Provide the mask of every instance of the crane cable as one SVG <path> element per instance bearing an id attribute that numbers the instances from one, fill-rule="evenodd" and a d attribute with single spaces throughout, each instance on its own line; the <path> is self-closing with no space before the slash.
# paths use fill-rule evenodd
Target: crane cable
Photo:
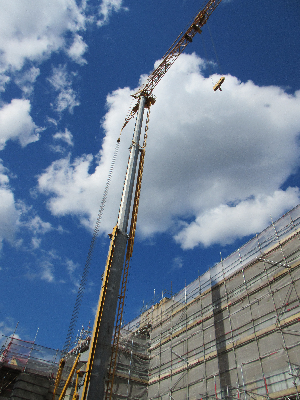
<path id="1" fill-rule="evenodd" d="M 205 54 L 205 56 L 206 58 L 209 71 L 209 74 L 211 78 L 212 84 L 214 87 L 213 77 L 212 79 L 213 71 L 212 73 L 211 63 L 208 58 L 207 48 L 206 47 L 203 36 L 201 35 L 202 42 Z"/>
<path id="2" fill-rule="evenodd" d="M 223 75 L 220 62 L 219 59 L 216 49 L 214 41 L 212 35 L 209 25 L 208 23 L 207 26 L 210 36 L 212 44 L 216 58 L 220 74 Z"/>
<path id="3" fill-rule="evenodd" d="M 80 283 L 71 319 L 66 338 L 64 346 L 62 351 L 64 355 L 69 351 L 71 346 L 74 342 L 74 332 L 78 318 L 80 308 L 86 284 L 91 262 L 96 241 L 99 233 L 100 225 L 102 218 L 104 209 L 113 172 L 120 144 L 120 135 L 117 140 L 115 148 L 104 191 L 96 222 L 93 234 L 88 253 Z"/>

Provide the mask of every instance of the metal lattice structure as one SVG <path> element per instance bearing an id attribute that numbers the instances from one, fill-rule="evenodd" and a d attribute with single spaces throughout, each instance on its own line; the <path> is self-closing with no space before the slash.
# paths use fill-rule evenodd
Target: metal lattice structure
<path id="1" fill-rule="evenodd" d="M 147 389 L 140 398 L 145 400 L 228 399 L 258 400 L 269 399 L 299 399 L 300 393 L 300 205 L 289 212 L 235 252 L 221 261 L 175 295 L 169 298 L 163 298 L 158 304 L 154 305 L 125 327 L 132 336 L 137 335 L 145 329 L 149 333 L 148 346 L 149 363 Z M 114 398 L 135 399 L 134 395 L 127 395 L 141 389 L 141 384 L 130 377 L 134 367 L 127 358 L 127 367 L 123 356 L 122 363 L 117 367 L 116 376 L 122 375 L 114 386 Z M 141 370 L 140 378 L 146 372 Z M 126 350 L 130 352 L 130 342 Z"/>
<path id="2" fill-rule="evenodd" d="M 138 99 L 142 95 L 146 97 L 151 97 L 153 90 L 179 56 L 185 49 L 189 43 L 191 43 L 195 35 L 202 32 L 201 28 L 206 24 L 211 14 L 215 10 L 222 0 L 209 0 L 205 7 L 198 13 L 189 27 L 185 32 L 181 32 L 175 41 L 163 57 L 161 62 L 157 68 L 149 75 L 146 81 L 133 96 Z M 122 128 L 122 130 L 134 116 L 138 108 L 138 101 L 129 111 Z"/>

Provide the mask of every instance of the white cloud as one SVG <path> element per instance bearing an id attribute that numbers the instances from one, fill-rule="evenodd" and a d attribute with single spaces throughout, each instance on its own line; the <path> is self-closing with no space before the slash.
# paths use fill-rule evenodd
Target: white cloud
<path id="1" fill-rule="evenodd" d="M 0 110 L 0 151 L 4 148 L 7 141 L 10 140 L 18 140 L 23 148 L 30 143 L 34 142 L 39 140 L 39 132 L 41 129 L 36 126 L 32 119 L 30 115 L 30 111 L 31 107 L 29 100 L 21 99 L 13 99 L 10 104 L 5 104 Z"/>
<path id="2" fill-rule="evenodd" d="M 150 236 L 158 232 L 169 231 L 184 248 L 190 248 L 198 244 L 227 243 L 238 237 L 250 234 L 262 229 L 268 223 L 266 215 L 278 216 L 299 201 L 298 189 L 280 190 L 281 186 L 299 165 L 299 151 L 297 140 L 300 129 L 300 91 L 290 96 L 278 87 L 258 87 L 251 81 L 243 83 L 233 76 L 227 76 L 221 92 L 213 92 L 211 78 L 205 78 L 202 73 L 205 63 L 194 54 L 189 56 L 182 54 L 155 90 L 157 100 L 151 111 L 148 140 L 138 222 L 138 229 L 143 236 Z M 84 225 L 93 226 L 96 217 L 116 139 L 124 120 L 129 102 L 129 88 L 117 90 L 109 96 L 107 101 L 109 110 L 104 119 L 103 124 L 106 134 L 99 157 L 100 161 L 94 172 L 90 172 L 93 159 L 91 155 L 81 157 L 72 162 L 68 158 L 55 161 L 39 178 L 39 190 L 49 195 L 48 207 L 56 215 L 76 214 Z M 122 135 L 120 152 L 115 170 L 102 226 L 103 230 L 111 229 L 115 225 L 128 154 L 128 148 L 132 135 L 129 126 Z M 257 219 L 246 229 L 242 229 L 242 223 L 236 223 L 225 239 L 224 224 L 228 222 L 227 214 L 246 222 L 251 211 L 253 216 L 255 208 L 263 221 L 260 225 Z M 209 217 L 215 218 L 207 239 L 204 234 Z M 220 77 L 214 76 L 215 82 Z"/>
<path id="3" fill-rule="evenodd" d="M 33 237 L 31 241 L 32 248 L 35 250 L 39 248 L 41 244 L 41 238 Z"/>
<path id="4" fill-rule="evenodd" d="M 187 224 L 175 238 L 177 242 L 181 244 L 184 249 L 193 248 L 200 244 L 207 246 L 216 243 L 220 243 L 224 245 L 233 243 L 235 239 L 262 231 L 265 227 L 271 224 L 271 219 L 277 219 L 286 211 L 299 204 L 300 198 L 299 188 L 289 188 L 285 191 L 279 190 L 268 196 L 264 195 L 260 195 L 253 199 L 242 201 L 235 206 L 231 206 L 223 204 L 213 209 L 208 210 L 197 217 L 194 222 Z"/>
<path id="5" fill-rule="evenodd" d="M 117 12 L 123 9 L 124 10 L 129 10 L 125 7 L 122 7 L 122 0 L 102 0 L 102 2 L 100 6 L 99 11 L 100 20 L 97 22 L 98 26 L 101 26 L 107 23 L 112 12 Z"/>
<path id="6" fill-rule="evenodd" d="M 62 229 L 61 226 L 55 227 L 50 223 L 42 220 L 42 218 L 38 215 L 36 213 L 32 206 L 28 206 L 25 202 L 18 200 L 16 205 L 20 215 L 18 219 L 16 229 L 16 237 L 14 241 L 14 246 L 18 247 L 24 251 L 30 251 L 35 250 L 40 248 L 43 253 L 43 250 L 41 245 L 45 235 L 55 230 L 59 233 L 62 233 Z M 54 254 L 52 254 L 49 249 L 46 253 L 51 254 L 52 259 L 58 257 Z M 21 237 L 21 241 L 17 242 L 19 237 Z M 37 258 L 39 259 L 42 257 L 38 256 Z"/>
<path id="7" fill-rule="evenodd" d="M 67 31 L 76 34 L 76 32 L 85 28 L 85 16 L 83 12 L 77 5 L 75 0 L 53 0 L 50 2 L 47 0 L 40 0 L 37 2 L 33 0 L 28 0 L 25 2 L 21 0 L 0 0 L 1 15 L 0 16 L 0 46 L 1 54 L 0 59 L 3 70 L 13 69 L 17 70 L 21 69 L 26 59 L 39 62 L 50 55 L 52 51 L 56 51 L 66 46 L 64 36 Z"/>
<path id="8" fill-rule="evenodd" d="M 4 74 L 0 74 L 0 90 L 1 92 L 5 91 L 5 85 L 10 81 L 10 77 Z"/>
<path id="9" fill-rule="evenodd" d="M 53 135 L 53 138 L 56 140 L 61 140 L 68 144 L 69 146 L 73 146 L 73 136 L 69 130 L 66 127 L 64 132 L 62 132 L 60 131 Z"/>
<path id="10" fill-rule="evenodd" d="M 49 117 L 47 117 L 47 122 L 50 124 L 54 125 L 56 128 L 58 124 L 58 121 L 53 118 Z"/>
<path id="11" fill-rule="evenodd" d="M 32 67 L 23 73 L 18 73 L 15 79 L 15 82 L 21 89 L 23 93 L 23 96 L 26 97 L 30 96 L 33 91 L 35 82 L 37 77 L 40 73 L 40 69 L 35 67 Z"/>
<path id="12" fill-rule="evenodd" d="M 181 257 L 175 257 L 172 262 L 173 266 L 172 267 L 173 270 L 177 270 L 182 268 L 183 266 L 183 258 Z"/>
<path id="13" fill-rule="evenodd" d="M 100 204 L 118 135 L 131 100 L 129 88 L 117 91 L 108 97 L 107 101 L 110 108 L 115 110 L 119 110 L 119 114 L 111 116 L 109 112 L 105 117 L 103 123 L 104 129 L 113 129 L 114 135 L 107 135 L 104 139 L 101 151 L 95 158 L 91 155 L 84 155 L 76 159 L 72 162 L 69 156 L 53 162 L 38 178 L 38 188 L 40 192 L 50 196 L 48 203 L 48 207 L 54 216 L 60 216 L 70 214 L 77 215 L 84 226 L 93 229 L 97 216 Z M 118 161 L 114 168 L 113 177 L 113 183 L 110 187 L 106 210 L 101 225 L 101 229 L 106 233 L 111 231 L 116 222 L 127 160 L 128 154 L 128 142 L 121 140 L 121 144 L 119 152 Z M 94 173 L 90 174 L 90 170 L 94 161 L 99 161 L 99 165 L 95 169 Z"/>
<path id="14" fill-rule="evenodd" d="M 83 40 L 82 36 L 76 34 L 74 38 L 74 40 L 71 46 L 68 50 L 67 52 L 70 58 L 74 61 L 81 65 L 86 64 L 87 62 L 83 57 L 83 55 L 86 51 L 88 46 L 86 44 Z"/>
<path id="15" fill-rule="evenodd" d="M 72 260 L 68 259 L 66 259 L 65 263 L 68 274 L 69 274 L 70 280 L 74 286 L 74 288 L 72 291 L 72 292 L 77 293 L 78 289 L 80 285 L 80 276 L 78 273 L 75 277 L 75 273 L 78 272 L 79 263 L 74 263 Z"/>
<path id="16" fill-rule="evenodd" d="M 60 261 L 60 257 L 56 253 L 55 251 L 51 250 L 46 251 L 40 248 L 40 244 L 39 239 L 33 238 L 31 245 L 32 245 L 30 250 L 35 257 L 37 262 L 31 264 L 27 266 L 27 272 L 25 275 L 26 278 L 30 280 L 41 280 L 45 281 L 49 283 L 57 283 L 55 276 L 55 264 Z"/>
<path id="17" fill-rule="evenodd" d="M 76 98 L 76 92 L 72 88 L 72 80 L 73 76 L 67 70 L 66 65 L 62 65 L 56 68 L 53 68 L 52 76 L 48 79 L 51 84 L 55 90 L 59 93 L 53 106 L 56 111 L 60 113 L 65 110 L 68 109 L 70 113 L 74 113 L 73 112 L 74 107 L 79 105 L 80 103 Z"/>
<path id="18" fill-rule="evenodd" d="M 51 283 L 55 281 L 54 272 L 54 267 L 52 263 L 48 260 L 42 260 L 39 265 L 41 269 L 40 275 L 40 279 L 43 280 L 44 280 L 49 283 Z"/>
<path id="19" fill-rule="evenodd" d="M 40 234 L 44 234 L 52 230 L 53 228 L 49 222 L 44 222 L 39 216 L 35 216 L 35 217 L 28 221 L 27 226 L 35 235 Z"/>
<path id="20" fill-rule="evenodd" d="M 27 60 L 34 62 L 41 62 L 55 52 L 62 50 L 66 52 L 72 60 L 83 65 L 86 61 L 82 57 L 88 47 L 80 34 L 85 31 L 87 24 L 95 22 L 95 17 L 93 14 L 89 15 L 89 8 L 85 0 L 81 1 L 80 6 L 78 1 L 74 0 L 39 0 L 38 2 L 34 0 L 12 0 L 8 1 L 4 0 L 0 0 L 1 15 L 0 16 L 0 63 L 1 67 L 0 72 L 14 70 L 21 70 Z M 99 9 L 99 17 L 98 26 L 108 23 L 110 17 L 113 12 L 118 12 L 123 9 L 122 4 L 122 0 L 102 0 Z M 66 36 L 70 37 L 66 41 Z"/>
<path id="21" fill-rule="evenodd" d="M 90 222 L 90 218 L 95 221 L 99 204 L 100 191 L 99 193 L 99 185 L 103 187 L 105 182 L 104 177 L 99 177 L 99 172 L 93 174 L 89 174 L 89 170 L 93 157 L 90 155 L 76 159 L 72 164 L 69 158 L 61 159 L 54 162 L 39 178 L 38 182 L 40 191 L 46 194 L 55 193 L 55 197 L 52 197 L 48 202 L 48 206 L 51 212 L 57 216 L 69 214 L 78 215 L 83 225 L 94 225 Z"/>
<path id="22" fill-rule="evenodd" d="M 9 241 L 13 240 L 17 222 L 19 214 L 15 206 L 14 200 L 14 196 L 11 190 L 5 187 L 0 187 L 0 203 L 1 207 L 0 216 L 0 240 L 1 244 L 4 238 Z"/>

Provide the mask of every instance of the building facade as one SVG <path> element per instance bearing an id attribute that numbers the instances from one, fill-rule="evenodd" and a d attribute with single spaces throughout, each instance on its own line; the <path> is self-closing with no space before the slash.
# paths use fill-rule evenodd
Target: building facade
<path id="1" fill-rule="evenodd" d="M 184 400 L 233 398 L 240 399 L 299 398 L 300 344 L 300 207 L 296 207 L 231 255 L 219 263 L 171 298 L 165 298 L 150 308 L 128 326 L 128 330 L 137 332 L 145 326 L 149 327 L 149 340 L 148 349 L 149 357 L 148 392 L 143 399 Z"/>

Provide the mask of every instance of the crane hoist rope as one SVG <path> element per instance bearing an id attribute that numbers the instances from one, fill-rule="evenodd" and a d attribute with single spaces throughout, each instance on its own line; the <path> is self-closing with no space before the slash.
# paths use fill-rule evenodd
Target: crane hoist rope
<path id="1" fill-rule="evenodd" d="M 103 214 L 106 202 L 112 176 L 120 144 L 119 138 L 116 143 L 114 152 L 105 187 L 96 222 L 93 234 L 88 253 L 85 264 L 84 269 L 80 283 L 72 315 L 65 342 L 63 349 L 63 353 L 66 354 L 74 343 L 72 342 L 75 340 L 74 335 L 75 329 L 84 292 L 86 284 L 95 245 L 98 235 Z"/>
<path id="2" fill-rule="evenodd" d="M 223 75 L 220 62 L 217 52 L 215 44 L 213 38 L 209 25 L 209 23 L 207 26 L 209 33 L 211 41 L 215 55 L 217 62 L 220 74 Z"/>

